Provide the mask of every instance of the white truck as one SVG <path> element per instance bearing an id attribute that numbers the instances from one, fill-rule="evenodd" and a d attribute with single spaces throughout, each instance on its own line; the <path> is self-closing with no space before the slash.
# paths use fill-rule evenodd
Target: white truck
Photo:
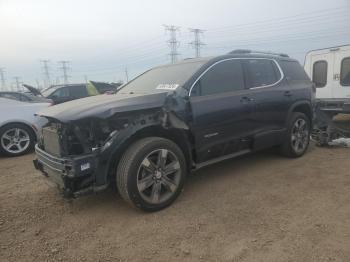
<path id="1" fill-rule="evenodd" d="M 314 137 L 321 145 L 325 145 L 337 138 L 350 136 L 350 131 L 342 129 L 333 121 L 333 117 L 339 113 L 350 114 L 350 45 L 343 45 L 345 46 L 340 46 L 321 49 L 311 51 L 306 54 L 304 68 L 306 72 L 312 80 L 316 88 L 316 115 L 315 128 L 313 133 Z"/>
<path id="2" fill-rule="evenodd" d="M 306 55 L 304 69 L 314 83 L 317 89 L 316 94 L 316 98 L 324 102 L 328 102 L 329 106 L 336 105 L 341 106 L 337 108 L 339 109 L 342 107 L 342 103 L 350 101 L 350 45 L 346 45 L 344 46 L 340 46 L 310 51 Z"/>

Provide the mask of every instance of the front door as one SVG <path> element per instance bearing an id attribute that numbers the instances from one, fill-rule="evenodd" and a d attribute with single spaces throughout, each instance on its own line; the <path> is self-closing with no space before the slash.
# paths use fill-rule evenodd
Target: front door
<path id="1" fill-rule="evenodd" d="M 347 49 L 342 49 L 336 52 L 335 51 L 334 57 L 335 55 L 333 82 L 334 80 L 333 97 L 334 98 L 350 98 L 350 47 L 346 50 Z"/>
<path id="2" fill-rule="evenodd" d="M 250 91 L 245 88 L 243 69 L 241 61 L 237 59 L 228 59 L 214 64 L 195 84 L 190 94 L 190 100 L 193 116 L 193 121 L 192 130 L 195 136 L 195 140 L 197 157 L 197 162 L 203 162 L 218 157 L 230 154 L 249 147 L 249 137 L 254 131 L 254 102 L 249 95 Z"/>

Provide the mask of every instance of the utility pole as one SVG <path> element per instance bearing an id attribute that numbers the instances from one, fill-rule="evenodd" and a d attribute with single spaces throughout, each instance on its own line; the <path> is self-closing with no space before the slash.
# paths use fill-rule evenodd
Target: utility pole
<path id="1" fill-rule="evenodd" d="M 204 31 L 200 29 L 195 29 L 189 28 L 190 32 L 194 34 L 194 41 L 193 41 L 189 43 L 195 50 L 195 57 L 197 58 L 201 56 L 201 46 L 205 45 L 201 40 L 200 38 Z"/>
<path id="2" fill-rule="evenodd" d="M 4 68 L 0 68 L 0 74 L 1 84 L 1 88 L 2 90 L 6 90 L 6 86 L 4 72 L 5 72 Z"/>
<path id="3" fill-rule="evenodd" d="M 125 69 L 126 83 L 130 82 L 129 81 L 129 78 L 128 69 L 126 66 Z"/>
<path id="4" fill-rule="evenodd" d="M 14 77 L 15 81 L 16 87 L 17 90 L 15 91 L 20 91 L 21 88 L 20 87 L 21 81 L 20 80 L 21 78 L 17 76 Z"/>
<path id="5" fill-rule="evenodd" d="M 177 60 L 177 58 L 179 54 L 177 51 L 177 49 L 179 46 L 180 42 L 178 41 L 177 40 L 177 34 L 180 29 L 179 27 L 172 25 L 164 25 L 166 32 L 168 32 L 169 30 L 170 36 L 170 37 L 168 41 L 166 42 L 168 43 L 170 48 L 170 52 L 169 54 L 171 59 L 171 63 L 174 64 Z"/>
<path id="6" fill-rule="evenodd" d="M 41 60 L 42 65 L 43 63 L 42 71 L 43 69 L 44 81 L 44 87 L 46 88 L 50 86 L 51 84 L 50 75 L 49 70 L 50 72 L 49 64 L 50 60 Z"/>
<path id="7" fill-rule="evenodd" d="M 86 85 L 88 82 L 88 76 L 86 75 L 84 75 Z"/>
<path id="8" fill-rule="evenodd" d="M 57 62 L 63 66 L 59 68 L 62 70 L 63 76 L 62 76 L 64 80 L 64 84 L 68 84 L 68 79 L 70 76 L 68 74 L 68 70 L 70 70 L 69 63 L 71 62 L 63 60 L 64 61 L 61 61 Z"/>

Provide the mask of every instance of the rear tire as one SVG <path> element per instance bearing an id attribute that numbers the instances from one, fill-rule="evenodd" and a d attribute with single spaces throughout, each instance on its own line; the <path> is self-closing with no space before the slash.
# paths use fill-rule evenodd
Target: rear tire
<path id="1" fill-rule="evenodd" d="M 117 169 L 116 180 L 118 190 L 122 198 L 134 206 L 146 211 L 158 211 L 170 205 L 178 196 L 182 190 L 186 175 L 186 162 L 182 151 L 175 143 L 167 139 L 156 137 L 149 137 L 134 142 L 126 151 L 121 158 Z"/>
<path id="2" fill-rule="evenodd" d="M 281 146 L 280 150 L 282 154 L 288 157 L 301 157 L 307 151 L 310 140 L 310 131 L 311 127 L 310 120 L 305 114 L 298 112 L 293 112 L 288 124 L 286 137 L 284 142 Z"/>
<path id="3" fill-rule="evenodd" d="M 0 128 L 0 154 L 7 156 L 12 157 L 23 155 L 33 150 L 35 143 L 35 135 L 33 131 L 27 126 L 23 124 L 19 123 L 15 123 L 11 124 L 8 124 Z"/>

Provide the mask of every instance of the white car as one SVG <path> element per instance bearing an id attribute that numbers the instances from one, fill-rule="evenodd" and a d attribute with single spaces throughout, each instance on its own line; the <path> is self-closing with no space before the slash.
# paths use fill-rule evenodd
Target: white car
<path id="1" fill-rule="evenodd" d="M 51 105 L 50 103 L 32 103 L 22 102 L 4 98 L 0 98 L 0 154 L 8 156 L 18 156 L 27 153 L 33 149 L 36 141 L 38 128 L 35 124 L 36 120 L 35 113 Z"/>

